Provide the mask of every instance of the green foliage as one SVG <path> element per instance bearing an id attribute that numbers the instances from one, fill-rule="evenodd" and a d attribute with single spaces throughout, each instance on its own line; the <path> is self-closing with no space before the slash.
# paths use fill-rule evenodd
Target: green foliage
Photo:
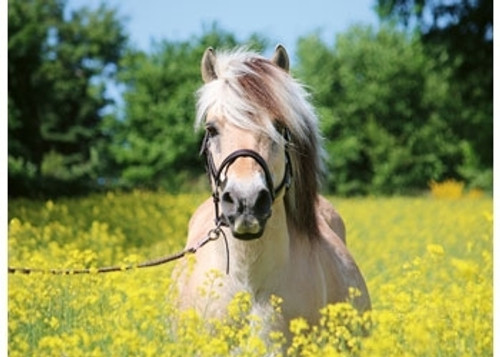
<path id="1" fill-rule="evenodd" d="M 200 135 L 194 132 L 195 92 L 202 85 L 198 65 L 206 47 L 231 48 L 244 43 L 259 51 L 266 49 L 269 41 L 255 34 L 243 42 L 214 25 L 206 29 L 202 35 L 183 42 L 159 41 L 148 54 L 128 46 L 122 22 L 116 10 L 102 6 L 93 11 L 85 7 L 64 17 L 66 0 L 8 0 L 8 141 L 9 195 L 39 196 L 72 195 L 102 188 L 165 188 L 171 190 L 199 188 L 204 166 L 198 155 Z M 466 181 L 470 187 L 492 189 L 492 36 L 491 1 L 453 1 L 446 6 L 437 0 L 378 0 L 378 11 L 383 21 L 406 25 L 402 27 L 383 26 L 378 30 L 356 25 L 338 36 L 333 46 L 326 45 L 315 34 L 299 39 L 296 73 L 311 88 L 320 117 L 328 156 L 326 190 L 340 194 L 409 193 L 425 189 L 431 180 L 456 179 Z M 117 108 L 105 92 L 111 82 L 123 87 L 124 108 Z M 427 12 L 434 15 L 432 22 L 423 14 Z"/>
<path id="2" fill-rule="evenodd" d="M 64 18 L 65 1 L 45 0 L 22 1 L 10 0 L 9 4 L 8 85 L 9 111 L 9 163 L 22 162 L 27 169 L 23 170 L 23 165 L 9 166 L 9 194 L 32 194 L 39 190 L 55 195 L 65 190 L 72 193 L 82 190 L 95 180 L 100 163 L 96 148 L 104 139 L 100 133 L 101 111 L 112 102 L 105 95 L 106 81 L 113 77 L 125 43 L 122 25 L 117 18 L 116 11 L 102 6 L 94 11 L 84 8 L 71 14 L 69 18 Z"/>
<path id="3" fill-rule="evenodd" d="M 116 132 L 111 150 L 118 164 L 122 167 L 121 178 L 125 185 L 155 187 L 184 170 L 196 166 L 196 147 L 197 139 L 193 134 L 191 122 L 194 115 L 195 102 L 193 94 L 199 84 L 197 65 L 198 59 L 190 45 L 163 43 L 155 47 L 154 53 L 149 56 L 141 52 L 129 52 L 122 61 L 123 70 L 120 74 L 120 79 L 128 86 L 124 96 L 126 103 L 124 120 L 117 123 Z"/>
<path id="4" fill-rule="evenodd" d="M 383 27 L 377 31 L 369 27 L 355 26 L 337 37 L 335 46 L 330 48 L 313 35 L 299 40 L 299 75 L 312 87 L 318 110 L 322 118 L 322 127 L 329 156 L 328 167 L 327 189 L 344 194 L 389 193 L 399 193 L 425 189 L 429 181 L 459 176 L 458 170 L 463 161 L 463 153 L 460 147 L 460 140 L 449 126 L 454 117 L 449 115 L 454 113 L 449 72 L 439 69 L 439 59 L 433 59 L 427 56 L 418 37 L 414 38 L 391 27 Z"/>
<path id="5" fill-rule="evenodd" d="M 473 153 L 474 159 L 470 161 L 470 152 L 464 166 L 460 171 L 464 178 L 473 185 L 492 188 L 493 144 L 493 0 L 470 1 L 466 0 L 378 0 L 378 13 L 384 21 L 394 21 L 413 31 L 419 33 L 426 52 L 431 57 L 441 58 L 440 67 L 451 71 L 451 81 L 453 85 L 448 96 L 454 100 L 454 107 L 449 114 L 454 116 L 449 122 L 450 126 L 459 137 L 465 140 L 466 144 Z"/>

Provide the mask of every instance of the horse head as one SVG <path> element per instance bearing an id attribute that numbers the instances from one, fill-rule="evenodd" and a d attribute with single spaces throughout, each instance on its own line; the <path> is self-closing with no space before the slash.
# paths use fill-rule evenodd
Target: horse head
<path id="1" fill-rule="evenodd" d="M 262 237 L 267 221 L 272 213 L 272 207 L 275 200 L 282 197 L 284 192 L 290 183 L 291 176 L 290 161 L 287 150 L 289 137 L 288 129 L 282 126 L 279 120 L 268 106 L 273 100 L 269 93 L 257 92 L 265 85 L 259 81 L 265 80 L 258 74 L 261 69 L 270 70 L 272 65 L 281 71 L 288 71 L 289 60 L 286 51 L 282 46 L 278 46 L 271 60 L 253 59 L 244 67 L 239 68 L 239 72 L 234 76 L 240 89 L 240 100 L 234 102 L 233 110 L 228 110 L 227 106 L 214 105 L 206 110 L 204 119 L 205 135 L 202 151 L 206 154 L 208 171 L 210 175 L 216 208 L 216 218 L 223 224 L 229 226 L 234 237 L 246 240 Z M 220 64 L 213 50 L 210 48 L 205 51 L 201 64 L 202 76 L 206 86 L 219 87 L 215 92 L 219 95 L 231 95 L 231 80 L 219 74 Z M 255 102 L 256 96 L 261 103 L 249 106 L 248 101 Z"/>

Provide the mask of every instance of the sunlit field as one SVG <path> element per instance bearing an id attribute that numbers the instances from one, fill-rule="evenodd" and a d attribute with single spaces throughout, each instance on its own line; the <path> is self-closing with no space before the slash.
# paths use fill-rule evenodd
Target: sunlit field
<path id="1" fill-rule="evenodd" d="M 491 196 L 448 194 L 445 188 L 434 185 L 433 195 L 417 198 L 330 198 L 344 218 L 347 228 L 347 244 L 365 276 L 372 297 L 373 311 L 361 317 L 347 303 L 325 307 L 318 326 L 311 326 L 300 317 L 290 324 L 293 339 L 286 343 L 281 332 L 263 330 L 261 321 L 248 313 L 252 302 L 249 294 L 239 294 L 229 307 L 226 321 L 208 321 L 192 312 L 177 312 L 175 284 L 171 276 L 173 264 L 105 274 L 71 275 L 55 275 L 38 273 L 9 275 L 8 308 L 9 356 L 262 356 L 266 355 L 313 356 L 492 356 L 493 321 L 492 310 L 492 243 L 493 209 Z M 174 194 L 139 192 L 97 195 L 86 198 L 38 202 L 23 200 L 9 201 L 9 266 L 45 268 L 88 268 L 119 264 L 124 266 L 177 252 L 183 248 L 190 214 L 208 196 L 200 194 Z M 280 309 L 280 297 L 272 297 L 277 314 Z"/>

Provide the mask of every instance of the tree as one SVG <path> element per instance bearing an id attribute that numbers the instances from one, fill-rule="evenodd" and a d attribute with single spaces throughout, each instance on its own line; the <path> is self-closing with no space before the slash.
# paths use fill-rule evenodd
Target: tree
<path id="1" fill-rule="evenodd" d="M 462 174 L 474 185 L 492 187 L 493 147 L 493 0 L 378 0 L 378 11 L 382 19 L 397 22 L 408 28 L 419 32 L 429 56 L 445 58 L 441 66 L 453 69 L 454 95 L 455 104 L 461 112 L 451 124 L 456 134 L 467 141 L 469 156 L 469 164 L 462 170 Z"/>
<path id="2" fill-rule="evenodd" d="M 181 187 L 185 188 L 203 173 L 203 163 L 198 154 L 201 137 L 194 132 L 195 104 L 195 92 L 202 84 L 200 72 L 200 63 L 204 50 L 209 46 L 219 49 L 224 48 L 232 48 L 238 44 L 234 36 L 219 29 L 215 25 L 199 38 L 194 38 L 187 42 L 175 42 L 163 41 L 156 44 L 151 54 L 147 54 L 141 51 L 130 50 L 121 63 L 122 71 L 119 76 L 121 83 L 125 85 L 124 99 L 125 103 L 123 120 L 115 122 L 110 129 L 113 133 L 113 143 L 109 150 L 119 170 L 119 185 L 126 187 L 137 187 L 174 189 Z M 262 46 L 264 42 L 254 35 L 249 41 L 255 45 Z"/>
<path id="3" fill-rule="evenodd" d="M 405 193 L 426 188 L 430 180 L 458 176 L 458 169 L 463 162 L 463 155 L 459 140 L 448 123 L 449 115 L 452 120 L 455 114 L 450 93 L 451 89 L 448 72 L 441 70 L 437 61 L 427 56 L 419 40 L 393 28 L 385 26 L 376 31 L 369 27 L 355 26 L 337 37 L 334 48 L 329 48 L 315 35 L 302 39 L 299 43 L 299 76 L 312 87 L 314 96 L 322 121 L 322 127 L 329 156 L 328 166 L 327 189 L 344 194 L 388 193 Z"/>
<path id="4" fill-rule="evenodd" d="M 102 6 L 95 11 L 84 8 L 74 12 L 66 20 L 64 16 L 65 0 L 8 0 L 8 46 L 9 160 L 9 195 L 45 193 L 49 194 L 66 193 L 75 193 L 96 180 L 100 160 L 98 148 L 104 138 L 100 130 L 103 109 L 112 102 L 105 94 L 106 81 L 114 76 L 126 41 L 123 29 L 115 10 Z"/>

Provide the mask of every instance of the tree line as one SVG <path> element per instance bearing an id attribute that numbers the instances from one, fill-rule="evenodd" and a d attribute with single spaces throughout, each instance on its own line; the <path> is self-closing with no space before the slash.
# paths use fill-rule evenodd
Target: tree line
<path id="1" fill-rule="evenodd" d="M 242 40 L 215 25 L 187 41 L 159 41 L 150 52 L 138 50 L 129 44 L 127 32 L 118 10 L 103 5 L 96 9 L 83 8 L 67 14 L 65 0 L 8 0 L 8 188 L 10 196 L 44 196 L 84 194 L 98 190 L 139 188 L 177 190 L 192 189 L 204 181 L 204 166 L 198 155 L 201 134 L 194 132 L 195 91 L 201 84 L 199 63 L 205 47 L 230 48 L 245 44 L 260 52 L 275 44 L 258 34 Z M 333 45 L 326 44 L 317 34 L 307 34 L 299 40 L 292 74 L 309 87 L 319 115 L 327 156 L 325 192 L 345 195 L 418 193 L 425 189 L 431 180 L 458 179 L 475 188 L 492 190 L 493 141 L 493 68 L 492 1 L 378 0 L 377 9 L 382 24 L 377 28 L 362 25 L 353 26 L 335 38 Z M 122 89 L 122 104 L 114 103 L 109 93 L 110 87 Z"/>

